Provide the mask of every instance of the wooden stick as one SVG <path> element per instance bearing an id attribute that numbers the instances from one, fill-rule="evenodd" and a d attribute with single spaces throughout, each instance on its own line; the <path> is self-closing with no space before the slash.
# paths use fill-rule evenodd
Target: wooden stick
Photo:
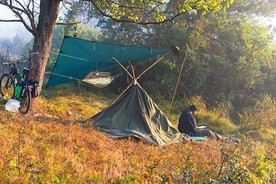
<path id="1" fill-rule="evenodd" d="M 138 79 L 145 73 L 160 61 L 167 55 L 174 50 L 172 49 L 169 51 L 160 58 L 154 63 L 150 66 L 137 77 L 136 79 Z"/>
<path id="2" fill-rule="evenodd" d="M 124 66 L 114 57 L 112 59 L 118 63 L 125 71 L 134 81 L 134 78 Z"/>
<path id="3" fill-rule="evenodd" d="M 183 61 L 179 74 L 178 78 L 174 91 L 173 97 L 170 105 L 169 112 L 170 112 L 172 105 L 174 101 L 175 96 L 176 94 L 180 79 L 184 66 L 187 56 L 188 52 L 188 45 L 187 47 L 184 59 L 183 60 Z"/>

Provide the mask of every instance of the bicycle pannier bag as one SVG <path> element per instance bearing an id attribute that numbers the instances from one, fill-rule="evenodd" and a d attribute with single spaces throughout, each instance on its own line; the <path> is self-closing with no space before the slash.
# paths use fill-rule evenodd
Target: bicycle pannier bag
<path id="1" fill-rule="evenodd" d="M 33 86 L 33 88 L 31 92 L 31 96 L 32 98 L 36 98 L 38 95 L 38 90 L 39 82 L 36 80 L 30 80 L 29 83 L 29 85 Z"/>
<path id="2" fill-rule="evenodd" d="M 21 86 L 20 84 L 16 86 L 15 89 L 15 93 L 14 94 L 15 98 L 19 99 L 21 97 L 22 89 L 23 88 L 22 85 Z"/>

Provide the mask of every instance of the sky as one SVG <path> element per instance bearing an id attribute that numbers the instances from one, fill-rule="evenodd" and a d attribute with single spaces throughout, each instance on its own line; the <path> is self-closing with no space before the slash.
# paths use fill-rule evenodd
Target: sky
<path id="1" fill-rule="evenodd" d="M 22 23 L 16 22 L 17 23 L 4 22 L 0 22 L 0 39 L 3 38 L 11 38 L 11 39 L 18 34 L 23 39 L 26 41 L 29 41 L 32 37 L 31 33 L 28 32 L 25 28 Z M 12 13 L 6 8 L 1 5 L 0 6 L 0 19 L 4 19 L 5 20 L 14 18 Z"/>
<path id="2" fill-rule="evenodd" d="M 28 32 L 25 28 L 22 23 L 20 23 L 0 22 L 0 39 L 3 38 L 11 38 L 11 40 L 14 36 L 18 35 L 24 39 L 25 41 L 29 41 L 32 37 L 31 33 Z M 5 7 L 0 5 L 0 19 L 13 19 L 14 17 L 10 10 Z M 276 30 L 276 15 L 271 21 L 271 23 Z"/>

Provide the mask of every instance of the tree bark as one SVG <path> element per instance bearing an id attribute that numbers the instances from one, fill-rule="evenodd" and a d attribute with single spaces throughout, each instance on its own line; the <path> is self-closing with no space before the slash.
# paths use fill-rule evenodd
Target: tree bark
<path id="1" fill-rule="evenodd" d="M 29 75 L 29 79 L 34 79 L 39 81 L 38 94 L 40 95 L 44 78 L 45 71 L 46 67 L 50 54 L 54 31 L 59 11 L 59 8 L 60 0 L 41 0 L 40 3 L 40 13 L 37 26 L 35 31 L 34 32 L 34 41 L 33 50 L 30 56 L 31 58 L 31 69 Z M 30 111 L 34 111 L 36 104 L 37 106 L 37 100 L 36 98 L 32 100 L 32 102 Z"/>

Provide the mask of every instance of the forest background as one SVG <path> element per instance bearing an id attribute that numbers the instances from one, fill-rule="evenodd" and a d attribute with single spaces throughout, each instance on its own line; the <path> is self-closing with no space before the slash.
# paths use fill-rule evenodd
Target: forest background
<path id="1" fill-rule="evenodd" d="M 54 63 L 64 35 L 74 36 L 76 26 L 78 38 L 121 44 L 141 45 L 152 47 L 169 47 L 174 45 L 179 47 L 182 55 L 168 57 L 147 74 L 139 81 L 150 94 L 156 94 L 152 97 L 158 102 L 163 100 L 170 102 L 175 95 L 173 106 L 177 112 L 180 108 L 184 108 L 185 100 L 197 96 L 203 100 L 204 104 L 203 108 L 220 108 L 226 112 L 233 123 L 240 126 L 244 129 L 252 130 L 258 127 L 269 127 L 275 124 L 275 100 L 276 90 L 275 77 L 276 72 L 275 55 L 276 51 L 275 40 L 275 28 L 267 20 L 275 16 L 275 4 L 269 1 L 262 0 L 258 1 L 236 0 L 226 11 L 222 10 L 216 13 L 197 14 L 191 11 L 178 17 L 171 22 L 154 25 L 140 25 L 115 21 L 101 16 L 92 8 L 88 10 L 96 12 L 87 14 L 85 3 L 77 3 L 69 9 L 64 9 L 60 14 L 59 20 L 66 24 L 57 25 L 53 41 L 51 56 L 46 70 L 50 71 Z M 16 60 L 28 53 L 32 46 L 32 41 L 27 43 L 18 33 L 14 38 L 0 38 L 0 58 L 3 63 L 8 58 Z M 140 63 L 136 66 L 137 74 L 142 71 L 154 61 Z M 177 77 L 181 77 L 175 94 Z M 184 70 L 180 72 L 181 65 L 184 64 Z M 173 7 L 174 3 L 168 5 Z"/>
<path id="2" fill-rule="evenodd" d="M 275 60 L 276 54 L 275 29 L 265 20 L 275 15 L 276 6 L 269 1 L 263 0 L 256 1 L 244 0 L 236 0 L 226 11 L 222 10 L 216 13 L 197 14 L 192 11 L 178 17 L 172 22 L 147 26 L 113 21 L 109 19 L 98 16 L 91 17 L 84 13 L 87 7 L 80 4 L 75 4 L 74 9 L 66 9 L 60 17 L 67 25 L 57 25 L 55 31 L 50 59 L 46 70 L 50 71 L 53 66 L 64 35 L 73 36 L 75 32 L 74 27 L 76 26 L 78 38 L 121 44 L 140 45 L 154 47 L 169 47 L 176 44 L 182 52 L 178 57 L 171 55 L 157 65 L 139 81 L 155 102 L 161 106 L 173 122 L 177 122 L 178 114 L 191 103 L 195 103 L 200 107 L 199 121 L 218 132 L 225 134 L 234 134 L 242 137 L 247 136 L 265 142 L 265 144 L 275 146 L 276 138 L 275 128 L 276 124 L 276 108 L 275 104 L 276 86 L 276 67 Z M 21 60 L 22 55 L 26 56 L 32 45 L 32 41 L 27 43 L 19 34 L 12 38 L 0 38 L 0 56 L 1 62 L 8 60 Z M 172 107 L 170 106 L 176 84 L 185 56 L 186 58 L 180 80 Z M 154 61 L 147 61 L 135 65 L 136 72 L 140 73 Z M 112 86 L 100 92 L 111 98 L 117 95 L 108 93 L 113 90 Z M 99 90 L 91 87 L 87 87 L 95 94 L 99 94 Z M 269 177 L 273 169 L 268 168 L 265 172 Z M 46 97 L 48 92 L 45 88 L 44 92 Z M 77 24 L 68 24 L 73 22 Z M 93 15 L 97 15 L 96 11 Z"/>

